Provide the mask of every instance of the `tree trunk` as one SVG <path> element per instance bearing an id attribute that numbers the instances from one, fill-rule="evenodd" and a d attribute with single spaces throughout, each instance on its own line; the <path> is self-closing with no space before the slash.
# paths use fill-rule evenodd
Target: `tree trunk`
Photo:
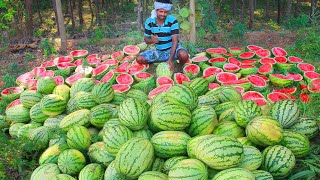
<path id="1" fill-rule="evenodd" d="M 281 12 L 281 0 L 278 0 L 278 6 L 277 19 L 277 23 L 280 24 Z"/>
<path id="2" fill-rule="evenodd" d="M 190 34 L 189 35 L 189 39 L 192 44 L 195 44 L 196 42 L 196 27 L 195 12 L 195 0 L 190 0 L 190 12 L 189 21 L 191 24 Z"/>
<path id="3" fill-rule="evenodd" d="M 233 0 L 232 11 L 233 16 L 235 19 L 237 7 L 237 0 Z"/>
<path id="4" fill-rule="evenodd" d="M 40 22 L 40 26 L 42 26 L 43 22 L 43 19 L 41 13 L 41 8 L 39 2 L 39 0 L 37 0 L 37 10 Z"/>
<path id="5" fill-rule="evenodd" d="M 80 26 L 83 26 L 84 21 L 83 16 L 83 9 L 82 0 L 78 0 L 78 10 L 79 22 Z"/>
<path id="6" fill-rule="evenodd" d="M 25 1 L 26 5 L 27 14 L 26 17 L 26 35 L 30 37 L 33 35 L 33 22 L 32 7 L 32 0 L 27 0 Z"/>
<path id="7" fill-rule="evenodd" d="M 292 0 L 288 0 L 287 2 L 287 6 L 286 15 L 287 21 L 288 23 L 291 17 L 292 5 Z"/>
<path id="8" fill-rule="evenodd" d="M 137 25 L 137 30 L 140 31 L 142 30 L 143 24 L 142 17 L 143 19 L 142 12 L 143 14 L 142 7 L 142 0 L 139 0 L 138 3 L 137 14 L 138 12 Z"/>
<path id="9" fill-rule="evenodd" d="M 55 17 L 55 19 L 57 26 L 57 30 L 58 34 L 60 34 L 60 30 L 58 25 L 58 21 L 57 17 L 58 17 L 56 5 L 56 0 L 52 0 L 53 6 L 54 11 L 56 19 Z"/>
<path id="10" fill-rule="evenodd" d="M 99 26 L 101 26 L 101 22 L 100 9 L 99 0 L 95 0 L 94 3 L 95 1 L 96 11 L 96 19 Z"/>
<path id="11" fill-rule="evenodd" d="M 299 0 L 297 0 L 296 3 L 294 17 L 296 18 L 300 15 L 301 1 Z"/>
<path id="12" fill-rule="evenodd" d="M 252 31 L 253 27 L 254 15 L 254 0 L 249 0 L 249 29 L 251 29 Z"/>
<path id="13" fill-rule="evenodd" d="M 269 1 L 267 0 L 266 2 L 265 11 L 265 15 L 268 20 L 270 16 L 269 15 L 269 10 L 270 4 L 269 6 Z"/>
<path id="14" fill-rule="evenodd" d="M 57 17 L 56 17 L 58 21 L 58 26 L 60 30 L 61 44 L 61 45 L 60 49 L 61 53 L 66 53 L 67 51 L 67 42 L 65 29 L 63 17 L 61 5 L 61 0 L 55 0 L 56 7 Z"/>
<path id="15" fill-rule="evenodd" d="M 241 0 L 241 22 L 245 23 L 244 22 L 245 10 L 245 1 L 243 0 Z"/>
<path id="16" fill-rule="evenodd" d="M 72 0 L 69 0 L 69 10 L 70 18 L 72 22 L 72 27 L 71 32 L 72 30 L 71 34 L 74 34 L 75 26 L 75 22 L 73 14 L 73 9 Z"/>

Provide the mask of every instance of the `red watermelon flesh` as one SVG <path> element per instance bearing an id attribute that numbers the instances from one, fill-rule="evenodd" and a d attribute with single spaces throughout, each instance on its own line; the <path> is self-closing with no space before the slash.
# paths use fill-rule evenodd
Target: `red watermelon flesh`
<path id="1" fill-rule="evenodd" d="M 27 80 L 32 79 L 34 78 L 34 74 L 32 72 L 28 72 L 26 73 L 25 73 L 19 76 L 16 80 L 16 84 L 19 85 L 26 85 L 27 81 Z"/>
<path id="2" fill-rule="evenodd" d="M 54 77 L 54 71 L 50 70 L 46 70 L 46 71 L 40 73 L 39 76 L 42 77 L 47 77 L 45 76 L 50 77 Z"/>
<path id="3" fill-rule="evenodd" d="M 293 77 L 289 77 L 282 74 L 271 74 L 274 76 L 281 79 L 292 80 L 294 80 Z"/>
<path id="4" fill-rule="evenodd" d="M 258 72 L 261 74 L 267 74 L 272 72 L 272 65 L 270 64 L 264 64 L 258 68 Z"/>
<path id="5" fill-rule="evenodd" d="M 107 73 L 106 73 L 100 81 L 103 82 L 109 82 L 114 76 L 114 71 L 111 70 Z"/>
<path id="6" fill-rule="evenodd" d="M 301 63 L 304 61 L 302 59 L 294 56 L 289 56 L 288 59 L 291 63 Z"/>
<path id="7" fill-rule="evenodd" d="M 41 64 L 41 67 L 43 67 L 47 69 L 47 68 L 51 68 L 56 66 L 56 64 L 53 60 L 51 61 L 47 61 Z"/>
<path id="8" fill-rule="evenodd" d="M 245 90 L 243 87 L 239 86 L 232 86 L 241 94 L 243 94 Z"/>
<path id="9" fill-rule="evenodd" d="M 242 99 L 245 100 L 251 100 L 264 98 L 264 96 L 260 93 L 256 91 L 249 91 L 245 92 L 242 96 Z"/>
<path id="10" fill-rule="evenodd" d="M 199 62 L 208 61 L 208 58 L 205 56 L 197 56 L 192 58 L 192 62 L 196 62 L 195 63 Z"/>
<path id="11" fill-rule="evenodd" d="M 230 47 L 229 49 L 232 51 L 242 51 L 242 48 L 240 47 Z"/>
<path id="12" fill-rule="evenodd" d="M 227 53 L 227 50 L 224 48 L 210 48 L 206 49 L 206 52 L 210 54 L 223 54 Z"/>
<path id="13" fill-rule="evenodd" d="M 313 65 L 306 63 L 299 63 L 297 66 L 300 70 L 305 72 L 306 71 L 315 71 L 315 67 Z"/>
<path id="14" fill-rule="evenodd" d="M 256 51 L 255 50 L 256 55 L 262 58 L 264 57 L 268 57 L 272 55 L 271 54 L 269 50 L 265 49 L 260 49 Z"/>
<path id="15" fill-rule="evenodd" d="M 266 85 L 266 83 L 264 79 L 260 77 L 255 75 L 250 75 L 252 76 L 248 76 L 248 80 L 254 85 L 258 87 L 265 87 Z"/>
<path id="16" fill-rule="evenodd" d="M 303 103 L 307 103 L 311 101 L 310 100 L 309 94 L 303 93 L 301 93 L 300 96 L 300 98 Z"/>
<path id="17" fill-rule="evenodd" d="M 133 56 L 127 56 L 125 57 L 120 60 L 120 62 L 131 61 L 135 60 L 135 57 Z"/>
<path id="18" fill-rule="evenodd" d="M 223 70 L 219 68 L 215 67 L 208 67 L 208 69 L 207 67 L 203 73 L 203 78 L 207 78 L 213 75 L 217 74 L 221 72 L 223 72 Z"/>
<path id="19" fill-rule="evenodd" d="M 290 100 L 290 97 L 283 93 L 278 92 L 274 92 L 267 95 L 268 100 L 269 100 L 274 103 L 281 100 Z"/>
<path id="20" fill-rule="evenodd" d="M 232 72 L 236 72 L 240 70 L 240 67 L 237 65 L 230 63 L 228 63 L 224 65 L 223 68 L 225 71 Z"/>
<path id="21" fill-rule="evenodd" d="M 228 62 L 234 64 L 238 65 L 239 67 L 241 64 L 241 62 L 235 58 L 231 57 L 229 59 L 228 57 Z"/>
<path id="22" fill-rule="evenodd" d="M 312 71 L 306 71 L 305 73 L 304 71 L 304 76 L 310 79 L 320 78 L 320 74 L 316 72 Z"/>
<path id="23" fill-rule="evenodd" d="M 200 67 L 198 65 L 194 64 L 190 64 L 184 67 L 184 71 L 187 73 L 190 73 L 194 75 L 198 74 L 200 71 Z"/>
<path id="24" fill-rule="evenodd" d="M 209 63 L 222 62 L 226 62 L 227 60 L 227 58 L 221 57 L 215 57 L 217 58 L 213 58 L 209 60 Z"/>
<path id="25" fill-rule="evenodd" d="M 249 51 L 250 52 L 245 52 L 239 55 L 239 58 L 244 59 L 250 59 L 254 57 L 255 56 L 255 52 Z"/>
<path id="26" fill-rule="evenodd" d="M 122 73 L 124 74 L 119 74 L 116 78 L 117 83 L 120 84 L 128 84 L 128 85 L 132 84 L 134 80 L 133 80 L 132 76 L 126 73 Z"/>
<path id="27" fill-rule="evenodd" d="M 97 67 L 98 68 L 93 69 L 92 74 L 92 76 L 96 76 L 104 73 L 109 69 L 109 65 L 108 64 L 104 64 Z"/>
<path id="28" fill-rule="evenodd" d="M 214 88 L 218 88 L 221 86 L 217 83 L 209 83 L 209 90 L 216 89 Z"/>
<path id="29" fill-rule="evenodd" d="M 93 57 L 89 58 L 88 59 L 89 55 L 86 59 L 89 64 L 92 65 L 97 65 L 102 61 L 97 57 Z"/>
<path id="30" fill-rule="evenodd" d="M 296 87 L 292 87 L 290 88 L 286 88 L 278 89 L 274 89 L 274 92 L 278 92 L 286 94 L 292 94 L 296 92 L 297 88 Z"/>
<path id="31" fill-rule="evenodd" d="M 235 74 L 227 72 L 221 72 L 217 74 L 216 78 L 218 82 L 222 83 L 231 82 L 237 80 L 238 80 L 238 78 Z"/>
<path id="32" fill-rule="evenodd" d="M 123 50 L 124 53 L 131 56 L 135 56 L 139 54 L 140 50 L 141 49 L 137 46 L 133 45 L 128 45 L 124 47 Z"/>
<path id="33" fill-rule="evenodd" d="M 248 60 L 250 59 L 246 60 L 244 60 L 240 63 L 243 65 L 253 65 L 259 61 L 252 59 Z"/>
<path id="34" fill-rule="evenodd" d="M 248 45 L 247 48 L 248 49 L 251 51 L 257 51 L 264 48 L 262 48 L 262 47 L 254 45 Z"/>
<path id="35" fill-rule="evenodd" d="M 249 83 L 251 82 L 248 80 L 242 79 L 238 79 L 240 80 L 236 80 L 225 82 L 222 84 L 227 86 L 230 85 L 237 85 Z"/>
<path id="36" fill-rule="evenodd" d="M 253 101 L 259 106 L 263 106 L 268 104 L 268 101 L 264 98 L 259 98 L 251 100 Z"/>
<path id="37" fill-rule="evenodd" d="M 106 60 L 101 63 L 106 64 L 107 64 L 111 66 L 118 66 L 118 62 L 120 62 L 114 59 L 108 59 Z"/>
<path id="38" fill-rule="evenodd" d="M 69 63 L 73 61 L 73 58 L 70 56 L 63 56 L 61 57 L 55 58 L 54 61 L 56 64 L 67 62 Z"/>
<path id="39" fill-rule="evenodd" d="M 242 69 L 257 68 L 253 65 L 240 65 L 239 67 Z"/>
<path id="40" fill-rule="evenodd" d="M 139 72 L 134 75 L 137 79 L 142 80 L 144 80 L 149 78 L 153 75 L 147 72 Z"/>
<path id="41" fill-rule="evenodd" d="M 165 76 L 160 76 L 162 77 L 158 77 L 156 81 L 157 85 L 159 86 L 163 85 L 168 84 L 174 85 L 174 81 L 169 77 Z"/>
<path id="42" fill-rule="evenodd" d="M 282 63 L 286 63 L 287 62 L 287 58 L 283 56 L 280 56 L 273 58 L 277 61 L 275 62 Z"/>
<path id="43" fill-rule="evenodd" d="M 65 81 L 68 85 L 72 85 L 74 83 L 78 80 L 82 78 L 84 78 L 84 74 L 80 73 L 76 73 L 76 74 L 69 76 Z"/>
<path id="44" fill-rule="evenodd" d="M 130 63 L 129 62 L 125 62 L 121 64 L 115 69 L 115 73 L 122 73 L 127 72 L 130 66 Z"/>
<path id="45" fill-rule="evenodd" d="M 148 97 L 149 101 L 150 100 L 154 99 L 152 98 L 159 94 L 163 92 L 165 92 L 169 90 L 172 86 L 171 84 L 164 84 L 166 85 L 162 85 L 157 87 L 151 91 L 149 92 Z"/>
<path id="46" fill-rule="evenodd" d="M 269 82 L 269 78 L 265 76 L 260 74 L 255 74 L 258 76 L 262 78 L 267 82 Z"/>
<path id="47" fill-rule="evenodd" d="M 88 53 L 88 51 L 86 50 L 75 50 L 70 52 L 70 56 L 75 57 L 83 57 L 87 55 Z"/>
<path id="48" fill-rule="evenodd" d="M 6 107 L 6 111 L 10 108 L 14 106 L 22 104 L 20 99 L 17 99 L 13 101 Z"/>
<path id="49" fill-rule="evenodd" d="M 64 62 L 63 63 L 59 63 L 57 66 L 58 69 L 63 69 L 64 70 L 72 67 L 76 68 L 76 65 L 74 63 Z"/>
<path id="50" fill-rule="evenodd" d="M 282 48 L 278 47 L 274 47 L 273 49 L 272 47 L 272 53 L 275 54 L 273 55 L 277 57 L 282 56 L 287 56 L 287 52 Z"/>
<path id="51" fill-rule="evenodd" d="M 91 54 L 86 57 L 87 61 L 89 59 L 94 59 L 99 58 L 98 55 L 99 54 Z"/>
<path id="52" fill-rule="evenodd" d="M 308 90 L 311 92 L 320 93 L 320 78 L 315 78 L 317 79 L 312 79 L 308 85 Z"/>
<path id="53" fill-rule="evenodd" d="M 261 58 L 260 61 L 261 64 L 276 64 L 277 61 L 273 58 Z"/>
<path id="54" fill-rule="evenodd" d="M 78 59 L 73 63 L 77 65 L 75 66 L 79 66 L 83 64 L 82 63 L 83 59 Z"/>
<path id="55" fill-rule="evenodd" d="M 113 88 L 115 92 L 118 92 L 123 93 L 127 91 L 131 88 L 130 85 L 126 84 L 115 84 L 111 86 L 113 87 L 111 88 Z"/>
<path id="56" fill-rule="evenodd" d="M 99 59 L 103 60 L 108 59 L 112 56 L 108 54 L 107 55 L 103 55 L 99 56 Z"/>
<path id="57" fill-rule="evenodd" d="M 287 75 L 286 76 L 290 78 L 293 78 L 295 82 L 296 81 L 301 81 L 303 78 L 304 77 L 300 74 L 289 73 L 291 72 L 287 73 Z"/>
<path id="58" fill-rule="evenodd" d="M 64 78 L 61 76 L 55 76 L 54 79 L 57 85 L 63 85 L 64 83 Z"/>
<path id="59" fill-rule="evenodd" d="M 224 53 L 224 56 L 231 57 L 236 56 L 234 54 L 228 53 Z"/>
<path id="60" fill-rule="evenodd" d="M 35 77 L 40 77 L 40 74 L 42 74 L 47 70 L 43 67 L 37 67 L 33 69 L 32 72 L 33 73 Z"/>
<path id="61" fill-rule="evenodd" d="M 144 70 L 145 70 L 145 66 L 139 64 L 135 64 L 131 66 L 128 71 L 129 73 L 129 74 L 133 75 Z"/>
<path id="62" fill-rule="evenodd" d="M 19 93 L 23 92 L 24 88 L 22 87 L 9 87 L 11 88 L 7 88 L 2 91 L 1 94 L 2 97 L 9 96 L 11 95 L 9 94 L 21 94 Z"/>
<path id="63" fill-rule="evenodd" d="M 29 87 L 36 87 L 37 83 L 38 80 L 36 79 L 29 79 L 28 81 L 27 79 L 26 86 Z"/>
<path id="64" fill-rule="evenodd" d="M 176 83 L 181 84 L 184 82 L 191 82 L 191 79 L 190 81 L 189 77 L 182 73 L 175 73 L 174 75 L 174 79 Z"/>
<path id="65" fill-rule="evenodd" d="M 115 59 L 120 61 L 124 56 L 124 52 L 122 51 L 117 51 L 119 52 L 115 52 L 111 54 L 112 59 Z"/>

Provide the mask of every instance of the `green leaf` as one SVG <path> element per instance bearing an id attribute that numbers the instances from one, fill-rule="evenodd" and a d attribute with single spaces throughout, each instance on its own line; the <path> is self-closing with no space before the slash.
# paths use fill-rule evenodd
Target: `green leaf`
<path id="1" fill-rule="evenodd" d="M 188 10 L 187 8 L 183 8 L 179 10 L 179 15 L 183 17 L 183 18 L 187 18 L 190 14 L 189 8 Z"/>
<path id="2" fill-rule="evenodd" d="M 180 27 L 182 30 L 189 31 L 191 28 L 191 23 L 187 21 L 183 21 L 180 25 Z"/>
<path id="3" fill-rule="evenodd" d="M 177 20 L 178 22 L 182 22 L 183 21 L 183 17 L 182 17 L 178 14 L 172 14 Z"/>
<path id="4" fill-rule="evenodd" d="M 309 170 L 304 170 L 306 171 L 302 171 L 295 174 L 290 177 L 289 180 L 295 180 L 301 178 L 306 179 L 304 178 L 314 177 L 316 175 L 313 171 Z"/>

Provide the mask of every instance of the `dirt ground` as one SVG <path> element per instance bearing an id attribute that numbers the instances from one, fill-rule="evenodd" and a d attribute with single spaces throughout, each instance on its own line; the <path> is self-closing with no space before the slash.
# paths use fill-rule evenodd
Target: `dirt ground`
<path id="1" fill-rule="evenodd" d="M 35 46 L 28 47 L 13 51 L 12 49 L 17 49 L 16 46 L 18 45 L 11 45 L 6 51 L 1 53 L 0 60 L 0 76 L 3 77 L 8 70 L 10 64 L 14 63 L 18 65 L 19 69 L 25 69 L 25 72 L 33 69 L 33 68 L 41 65 L 45 61 L 51 60 L 60 55 L 59 54 L 47 57 L 43 57 L 43 53 L 41 47 L 40 49 L 37 43 L 40 42 L 40 39 L 33 39 L 32 42 Z M 289 31 L 273 31 L 268 30 L 264 31 L 257 31 L 249 32 L 245 35 L 243 39 L 250 44 L 254 44 L 270 49 L 273 47 L 284 47 L 293 45 L 295 43 L 295 39 L 296 33 Z M 107 39 L 103 39 L 98 43 L 92 46 L 89 46 L 87 50 L 91 53 L 96 53 L 101 55 L 111 53 L 110 50 L 106 50 L 102 47 L 111 46 L 116 47 L 119 45 L 122 38 Z M 242 46 L 241 42 L 237 42 L 231 41 L 226 42 L 226 37 L 218 33 L 210 40 L 213 44 L 218 45 L 222 45 L 230 47 Z M 76 49 L 79 43 L 87 41 L 85 37 L 68 40 L 68 46 L 67 51 L 69 52 Z M 36 60 L 31 60 L 27 62 L 24 62 L 24 57 L 26 52 L 31 52 L 36 56 Z M 2 78 L 0 78 L 0 90 L 3 83 Z M 23 74 L 24 72 L 18 72 L 18 74 Z"/>

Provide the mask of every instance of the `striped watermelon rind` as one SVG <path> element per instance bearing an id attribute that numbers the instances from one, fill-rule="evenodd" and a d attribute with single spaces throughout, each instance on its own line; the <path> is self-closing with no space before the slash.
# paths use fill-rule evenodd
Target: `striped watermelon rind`
<path id="1" fill-rule="evenodd" d="M 79 176 L 79 180 L 92 179 L 102 179 L 104 176 L 104 171 L 105 171 L 102 165 L 97 163 L 93 163 L 86 165 L 80 172 L 78 178 Z"/>
<path id="2" fill-rule="evenodd" d="M 281 101 L 277 101 L 271 108 L 271 116 L 279 122 L 283 128 L 288 128 L 297 122 L 299 117 L 300 113 L 298 105 L 294 101 L 290 100 L 283 100 Z"/>
<path id="3" fill-rule="evenodd" d="M 310 150 L 310 143 L 308 138 L 304 135 L 300 134 L 300 133 L 289 130 L 284 130 L 284 136 L 281 142 L 281 144 L 291 150 L 295 157 L 300 158 L 305 156 L 309 154 Z"/>
<path id="4" fill-rule="evenodd" d="M 176 163 L 170 170 L 168 174 L 168 178 L 171 179 L 207 179 L 208 175 L 208 173 L 206 165 L 202 162 L 197 159 L 185 159 Z"/>
<path id="5" fill-rule="evenodd" d="M 319 128 L 316 120 L 312 118 L 308 117 L 299 117 L 299 118 L 298 122 L 297 122 L 289 128 L 289 129 L 299 133 L 305 135 L 310 139 L 316 136 L 319 132 Z"/>
<path id="6" fill-rule="evenodd" d="M 91 144 L 91 136 L 88 129 L 86 127 L 82 126 L 73 126 L 67 133 L 67 143 L 70 148 L 76 149 L 82 151 L 84 151 L 88 149 Z"/>
<path id="7" fill-rule="evenodd" d="M 79 173 L 85 166 L 86 164 L 86 160 L 84 155 L 79 151 L 75 149 L 66 149 L 68 150 L 64 150 L 58 157 L 58 163 L 57 163 L 61 172 L 62 172 L 69 175 L 75 175 Z"/>
<path id="8" fill-rule="evenodd" d="M 212 180 L 227 180 L 238 179 L 255 180 L 255 176 L 249 170 L 242 168 L 231 168 L 219 172 L 214 176 Z"/>
<path id="9" fill-rule="evenodd" d="M 30 180 L 34 180 L 43 179 L 41 178 L 45 177 L 50 179 L 53 178 L 57 175 L 61 173 L 60 172 L 58 165 L 57 165 L 53 163 L 49 163 L 41 165 L 34 170 L 31 175 Z"/>
<path id="10" fill-rule="evenodd" d="M 257 169 L 261 166 L 262 162 L 262 153 L 256 147 L 252 146 L 245 146 L 247 145 L 243 146 L 244 152 L 243 157 L 237 166 L 238 167 L 244 168 L 250 171 L 256 170 Z"/>

